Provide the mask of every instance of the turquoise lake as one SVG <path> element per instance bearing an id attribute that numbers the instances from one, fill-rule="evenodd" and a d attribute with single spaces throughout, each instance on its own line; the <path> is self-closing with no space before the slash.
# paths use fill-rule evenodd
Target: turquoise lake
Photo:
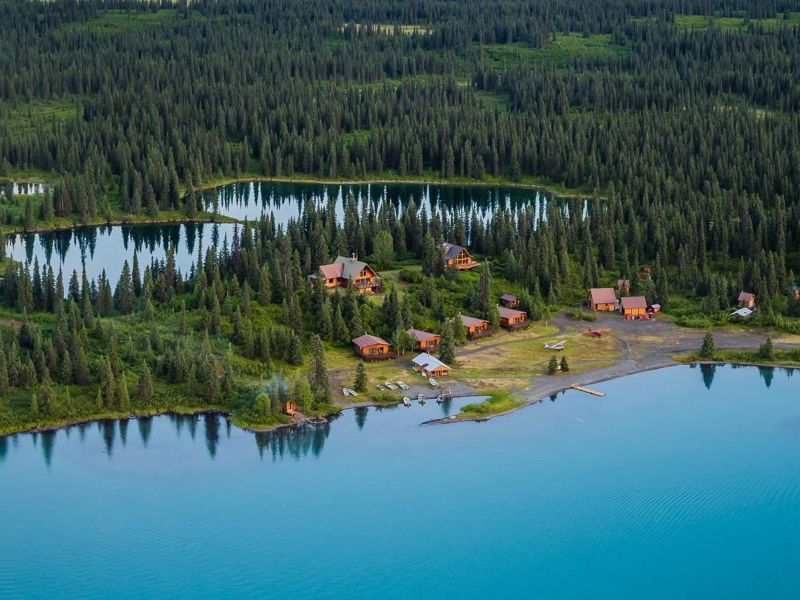
<path id="1" fill-rule="evenodd" d="M 682 366 L 597 384 L 605 399 L 572 391 L 492 422 L 421 427 L 420 422 L 458 409 L 435 405 L 347 411 L 327 426 L 257 435 L 228 426 L 222 417 L 159 418 L 92 424 L 46 435 L 20 435 L 0 440 L 0 598 L 509 598 L 795 598 L 800 585 L 800 397 L 797 374 L 790 370 L 722 367 L 691 368 Z"/>

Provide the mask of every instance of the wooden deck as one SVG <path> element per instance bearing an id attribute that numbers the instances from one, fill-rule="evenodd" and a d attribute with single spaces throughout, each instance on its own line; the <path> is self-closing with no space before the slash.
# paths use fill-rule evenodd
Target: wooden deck
<path id="1" fill-rule="evenodd" d="M 570 387 L 573 389 L 589 394 L 600 397 L 604 397 L 607 395 L 603 392 L 602 392 L 576 384 L 572 384 Z"/>

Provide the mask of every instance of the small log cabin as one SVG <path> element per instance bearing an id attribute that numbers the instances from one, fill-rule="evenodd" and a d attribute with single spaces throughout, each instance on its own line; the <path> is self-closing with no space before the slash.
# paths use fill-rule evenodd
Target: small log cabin
<path id="1" fill-rule="evenodd" d="M 500 302 L 502 306 L 509 308 L 514 309 L 518 308 L 519 302 L 515 295 L 509 294 L 503 294 L 500 298 Z"/>
<path id="2" fill-rule="evenodd" d="M 408 328 L 407 333 L 416 340 L 415 349 L 417 349 L 425 352 L 434 351 L 438 349 L 441 339 L 439 335 L 434 333 L 413 328 Z"/>
<path id="3" fill-rule="evenodd" d="M 283 411 L 286 415 L 293 416 L 298 412 L 298 406 L 296 402 L 292 400 L 289 400 L 284 403 L 284 409 Z"/>
<path id="4" fill-rule="evenodd" d="M 427 353 L 422 353 L 411 360 L 414 366 L 413 368 L 427 377 L 439 378 L 449 375 L 451 368 L 436 358 Z"/>
<path id="5" fill-rule="evenodd" d="M 630 280 L 621 278 L 617 280 L 616 285 L 617 291 L 621 295 L 625 295 L 630 293 L 631 288 L 631 284 Z"/>
<path id="6" fill-rule="evenodd" d="M 511 330 L 519 329 L 526 326 L 526 313 L 522 311 L 499 306 L 498 310 L 500 318 L 500 323 L 502 327 Z"/>
<path id="7" fill-rule="evenodd" d="M 446 267 L 452 267 L 461 270 L 468 270 L 477 267 L 480 263 L 473 260 L 465 248 L 445 241 L 442 246 Z"/>
<path id="8" fill-rule="evenodd" d="M 349 258 L 338 256 L 334 262 L 326 265 L 320 265 L 317 276 L 322 278 L 326 288 L 346 287 L 352 282 L 359 293 L 373 293 L 380 290 L 380 280 L 376 273 L 367 263 L 360 261 L 354 256 Z"/>
<path id="9" fill-rule="evenodd" d="M 588 303 L 590 309 L 596 311 L 613 311 L 617 309 L 617 301 L 615 293 L 612 288 L 592 288 L 589 290 Z"/>
<path id="10" fill-rule="evenodd" d="M 631 319 L 648 318 L 646 297 L 639 296 L 634 297 L 623 297 L 620 302 L 620 312 L 627 319 Z"/>
<path id="11" fill-rule="evenodd" d="M 352 340 L 356 354 L 365 360 L 377 360 L 393 358 L 394 356 L 391 350 L 390 344 L 381 338 L 376 336 L 365 334 Z"/>
<path id="12" fill-rule="evenodd" d="M 461 315 L 459 317 L 461 322 L 467 331 L 467 337 L 470 339 L 474 339 L 485 336 L 492 334 L 487 320 Z"/>
<path id="13" fill-rule="evenodd" d="M 737 299 L 738 306 L 747 308 L 752 309 L 756 307 L 756 297 L 754 293 L 747 292 L 741 291 Z"/>

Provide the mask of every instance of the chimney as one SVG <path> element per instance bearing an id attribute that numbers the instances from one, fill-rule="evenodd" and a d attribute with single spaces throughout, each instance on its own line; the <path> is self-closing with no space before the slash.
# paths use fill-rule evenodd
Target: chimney
<path id="1" fill-rule="evenodd" d="M 351 263 L 353 263 L 357 261 L 357 255 L 354 253 L 352 253 L 351 256 L 350 261 L 351 259 Z"/>

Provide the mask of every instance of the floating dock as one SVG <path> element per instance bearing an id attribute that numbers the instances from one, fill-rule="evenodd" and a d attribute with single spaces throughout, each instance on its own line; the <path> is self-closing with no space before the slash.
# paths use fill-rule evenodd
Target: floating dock
<path id="1" fill-rule="evenodd" d="M 606 395 L 605 393 L 600 391 L 589 388 L 576 384 L 572 384 L 570 387 L 573 389 L 589 394 L 600 397 L 605 397 Z"/>

